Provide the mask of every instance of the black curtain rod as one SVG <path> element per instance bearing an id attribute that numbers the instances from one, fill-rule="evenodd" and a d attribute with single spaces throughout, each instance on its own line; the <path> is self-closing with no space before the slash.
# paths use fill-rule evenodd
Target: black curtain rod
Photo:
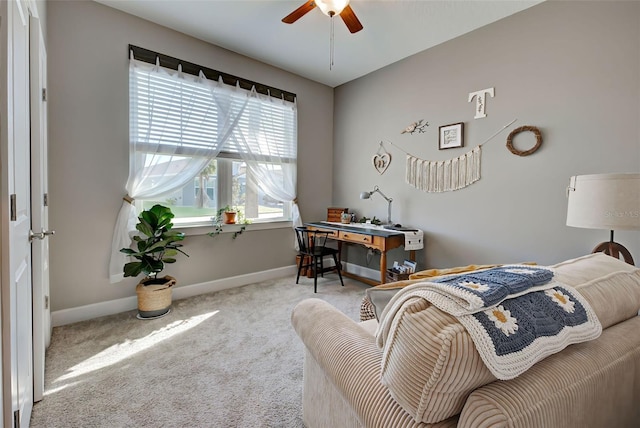
<path id="1" fill-rule="evenodd" d="M 180 64 L 184 73 L 198 76 L 201 70 L 207 79 L 218 81 L 220 76 L 226 85 L 236 86 L 236 84 L 243 89 L 250 90 L 253 86 L 258 93 L 293 102 L 295 101 L 296 94 L 235 76 L 205 67 L 152 51 L 133 45 L 129 45 L 129 50 L 126 55 L 129 59 L 131 50 L 135 59 L 152 64 L 156 64 L 157 57 L 161 66 L 167 68 L 177 70 Z"/>

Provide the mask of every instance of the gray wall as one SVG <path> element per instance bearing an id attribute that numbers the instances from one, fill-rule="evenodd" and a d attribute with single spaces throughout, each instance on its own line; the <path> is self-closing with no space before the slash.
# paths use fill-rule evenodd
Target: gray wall
<path id="1" fill-rule="evenodd" d="M 327 206 L 346 206 L 361 215 L 386 217 L 386 202 L 377 194 L 367 201 L 357 199 L 360 192 L 377 185 L 393 199 L 393 216 L 396 221 L 426 231 L 426 249 L 418 253 L 420 268 L 443 267 L 473 263 L 533 261 L 551 263 L 588 253 L 596 243 L 606 240 L 609 232 L 566 227 L 566 188 L 570 175 L 609 172 L 636 172 L 640 170 L 640 4 L 635 2 L 547 2 L 370 74 L 334 90 L 93 2 L 47 2 L 48 29 L 51 226 L 58 232 L 51 242 L 51 273 L 52 311 L 60 310 L 134 295 L 135 279 L 112 285 L 107 282 L 107 267 L 112 228 L 123 196 L 128 166 L 128 84 L 126 46 L 130 43 L 297 93 L 299 114 L 299 156 L 298 195 L 304 220 L 324 219 Z M 233 242 L 228 234 L 212 240 L 205 236 L 188 236 L 185 249 L 191 256 L 167 270 L 186 285 L 293 264 L 292 233 L 285 229 L 247 232 Z M 380 177 L 370 162 L 381 140 L 390 141 L 419 158 L 441 160 L 458 156 L 481 142 L 516 117 L 514 125 L 483 146 L 482 180 L 464 189 L 446 193 L 425 193 L 404 183 L 404 153 L 389 144 L 385 145 L 394 158 L 386 173 Z M 537 125 L 545 135 L 541 150 L 528 157 L 513 156 L 504 146 L 508 131 L 521 125 Z M 465 148 L 442 151 L 437 150 L 438 125 L 465 122 Z M 473 120 L 474 105 L 467 102 L 468 92 L 495 86 L 496 96 L 487 102 L 488 118 Z M 616 236 L 640 261 L 640 233 L 616 232 Z M 403 135 L 399 132 L 416 119 L 425 119 L 431 124 L 423 134 Z M 365 251 L 349 245 L 347 260 L 367 266 Z M 526 148 L 532 144 L 529 134 L 515 141 Z M 405 258 L 405 253 L 394 249 L 389 260 Z M 369 266 L 377 269 L 375 256 Z"/>
<path id="2" fill-rule="evenodd" d="M 303 219 L 318 219 L 326 215 L 326 207 L 331 205 L 333 106 L 333 92 L 330 88 L 90 1 L 57 1 L 48 3 L 50 197 L 50 224 L 57 232 L 51 243 L 51 303 L 54 311 L 135 295 L 136 279 L 128 278 L 120 284 L 109 284 L 107 271 L 113 226 L 121 204 L 128 172 L 128 44 L 134 44 L 191 62 L 290 91 L 298 94 L 298 117 L 299 155 L 298 190 Z M 169 267 L 166 272 L 177 277 L 181 286 L 290 265 L 294 263 L 293 234 L 289 228 L 246 232 L 233 242 L 228 234 L 213 239 L 206 236 L 187 236 L 185 250 L 190 256 Z"/>
<path id="3" fill-rule="evenodd" d="M 640 172 L 640 2 L 546 2 L 394 64 L 335 89 L 334 177 L 333 196 L 335 206 L 349 207 L 360 215 L 386 217 L 386 202 L 376 194 L 369 200 L 358 200 L 359 193 L 376 185 L 393 200 L 394 221 L 420 228 L 426 233 L 426 248 L 418 254 L 421 268 L 454 266 L 475 263 L 534 261 L 546 264 L 589 253 L 597 243 L 608 240 L 608 231 L 566 227 L 566 190 L 571 175 L 613 172 Z M 385 147 L 392 155 L 391 165 L 381 177 L 374 169 L 371 161 L 381 140 L 390 141 L 416 157 L 431 160 L 444 160 L 459 156 L 479 144 L 515 117 L 519 121 L 482 147 L 482 179 L 464 189 L 445 193 L 426 193 L 405 184 L 405 153 L 388 143 Z M 504 147 L 509 131 L 525 124 L 539 127 L 544 139 L 541 149 L 529 157 L 514 156 Z M 465 147 L 438 151 L 438 125 L 465 122 Z M 467 103 L 468 93 L 495 86 L 495 97 L 487 100 L 487 118 L 474 120 L 474 103 Z M 627 247 L 640 265 L 640 232 L 616 232 L 616 240 Z M 419 118 L 431 123 L 424 134 L 400 135 L 400 131 Z M 354 263 L 366 264 L 363 250 L 350 246 L 348 257 Z M 525 149 L 534 145 L 533 134 L 521 134 L 515 144 Z M 390 261 L 406 257 L 399 249 L 390 255 Z M 371 267 L 376 268 L 376 257 L 372 258 Z"/>

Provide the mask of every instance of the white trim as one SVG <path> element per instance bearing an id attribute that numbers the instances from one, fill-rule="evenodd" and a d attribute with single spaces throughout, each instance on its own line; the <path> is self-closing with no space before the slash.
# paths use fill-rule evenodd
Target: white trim
<path id="1" fill-rule="evenodd" d="M 176 287 L 173 291 L 173 299 L 177 300 L 204 294 L 242 286 L 258 282 L 297 274 L 297 267 L 294 265 L 279 268 L 210 281 L 186 286 Z M 103 316 L 110 315 L 137 309 L 137 296 L 130 297 L 108 301 L 62 310 L 52 312 L 52 322 L 55 327 L 91 319 Z"/>
<path id="2" fill-rule="evenodd" d="M 343 262 L 343 267 L 346 272 L 354 274 L 363 277 L 371 279 L 375 281 L 380 281 L 380 270 L 374 269 L 346 262 Z"/>
<path id="3" fill-rule="evenodd" d="M 225 224 L 221 225 L 222 229 L 223 229 L 221 233 L 230 233 L 239 231 L 242 225 L 248 231 L 275 229 L 292 228 L 292 224 L 291 220 L 283 220 L 285 221 L 265 222 L 256 221 L 245 225 L 241 224 Z M 176 217 L 173 221 L 174 225 L 173 229 L 184 232 L 189 236 L 201 235 L 205 235 L 213 231 L 212 220 L 198 223 L 194 222 L 191 223 L 181 222 Z"/>

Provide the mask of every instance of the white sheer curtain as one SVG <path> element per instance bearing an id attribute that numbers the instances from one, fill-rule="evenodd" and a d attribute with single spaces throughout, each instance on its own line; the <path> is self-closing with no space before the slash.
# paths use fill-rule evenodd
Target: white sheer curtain
<path id="1" fill-rule="evenodd" d="M 297 166 L 297 107 L 295 103 L 266 96 L 257 93 L 254 87 L 249 95 L 248 103 L 242 118 L 233 130 L 225 149 L 237 152 L 240 158 L 244 160 L 250 173 L 256 178 L 257 184 L 265 194 L 276 200 L 290 204 L 293 227 L 301 226 L 302 222 L 297 203 L 296 196 Z M 283 133 L 282 129 L 290 131 Z"/>
<path id="2" fill-rule="evenodd" d="M 129 175 L 126 187 L 127 194 L 118 215 L 114 229 L 109 269 L 110 281 L 114 283 L 123 280 L 123 266 L 128 260 L 127 256 L 118 250 L 131 244 L 131 235 L 137 222 L 137 211 L 132 202 L 136 199 L 151 199 L 163 196 L 183 187 L 197 176 L 219 152 L 237 124 L 248 102 L 247 96 L 233 96 L 233 91 L 221 82 L 210 82 L 202 74 L 198 77 L 146 63 L 130 58 L 130 154 Z"/>

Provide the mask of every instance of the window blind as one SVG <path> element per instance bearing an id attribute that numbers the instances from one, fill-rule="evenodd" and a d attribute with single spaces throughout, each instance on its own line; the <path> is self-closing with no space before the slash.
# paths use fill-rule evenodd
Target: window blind
<path id="1" fill-rule="evenodd" d="M 294 103 L 266 96 L 240 88 L 233 87 L 217 90 L 212 96 L 212 88 L 199 82 L 171 70 L 164 73 L 152 72 L 156 66 L 139 62 L 130 80 L 130 119 L 131 137 L 137 144 L 138 149 L 144 151 L 146 147 L 154 147 L 154 151 L 167 153 L 198 156 L 203 155 L 202 151 L 222 150 L 221 155 L 226 157 L 249 152 L 266 160 L 272 157 L 284 161 L 296 159 L 297 120 Z M 220 141 L 221 125 L 224 116 L 229 114 L 240 117 L 232 135 L 222 148 L 215 148 L 215 142 Z M 232 102 L 232 98 L 249 98 L 242 114 L 238 109 L 242 103 Z M 224 106 L 231 106 L 229 111 L 224 111 Z"/>

